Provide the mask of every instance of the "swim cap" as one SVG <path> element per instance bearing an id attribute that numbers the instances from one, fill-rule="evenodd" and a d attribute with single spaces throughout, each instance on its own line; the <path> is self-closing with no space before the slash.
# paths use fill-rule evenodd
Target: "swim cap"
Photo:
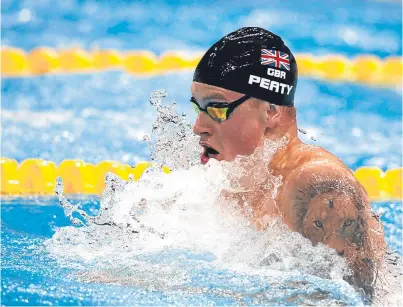
<path id="1" fill-rule="evenodd" d="M 193 81 L 215 86 L 242 93 L 277 105 L 288 106 L 294 106 L 294 96 L 296 88 L 298 75 L 297 70 L 297 65 L 294 56 L 280 37 L 267 30 L 256 27 L 246 27 L 233 32 L 225 36 L 214 44 L 204 55 L 197 66 L 194 74 Z"/>

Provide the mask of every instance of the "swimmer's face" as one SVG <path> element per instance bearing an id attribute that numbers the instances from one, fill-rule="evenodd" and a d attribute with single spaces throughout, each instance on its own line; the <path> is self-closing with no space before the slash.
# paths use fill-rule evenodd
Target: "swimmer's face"
<path id="1" fill-rule="evenodd" d="M 204 150 L 201 156 L 201 162 L 206 163 L 211 157 L 220 160 L 232 161 L 238 155 L 251 155 L 257 147 L 262 145 L 266 128 L 267 116 L 265 111 L 269 104 L 257 103 L 255 99 L 251 98 L 243 103 L 235 109 L 227 120 L 221 123 L 214 120 L 204 112 L 200 112 L 197 118 L 193 128 L 194 133 L 200 136 L 200 144 Z M 200 105 L 204 106 L 211 102 L 231 102 L 240 98 L 245 95 L 217 87 L 199 83 L 193 82 L 191 87 L 192 95 Z"/>
<path id="2" fill-rule="evenodd" d="M 334 193 L 324 193 L 315 197 L 310 201 L 307 213 L 303 222 L 303 234 L 315 244 L 321 242 L 336 250 L 340 254 L 348 254 L 354 246 L 359 246 L 362 242 L 362 234 L 360 230 L 358 215 L 358 211 L 353 203 L 351 197 L 345 194 L 338 193 L 336 198 Z"/>

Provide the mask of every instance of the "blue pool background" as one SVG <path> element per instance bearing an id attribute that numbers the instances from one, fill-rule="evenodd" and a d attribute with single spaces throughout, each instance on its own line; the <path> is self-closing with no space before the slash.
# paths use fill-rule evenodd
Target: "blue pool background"
<path id="1" fill-rule="evenodd" d="M 264 0 L 246 4 L 240 1 L 199 4 L 195 2 L 145 2 L 119 1 L 119 5 L 109 1 L 64 1 L 56 5 L 48 1 L 6 1 L 2 1 L 2 45 L 16 46 L 28 51 L 37 46 L 47 46 L 57 48 L 81 47 L 87 50 L 99 48 L 114 48 L 122 51 L 144 49 L 159 55 L 168 50 L 191 52 L 203 51 L 216 40 L 229 31 L 248 25 L 263 26 L 281 35 L 295 53 L 310 53 L 317 55 L 335 53 L 352 57 L 365 53 L 382 57 L 402 55 L 401 6 L 400 2 L 354 1 L 329 1 L 325 4 L 319 1 L 298 2 L 270 1 L 270 7 Z M 2 155 L 20 160 L 31 157 L 40 157 L 58 162 L 66 158 L 79 158 L 95 163 L 107 158 L 130 163 L 148 158 L 148 149 L 141 140 L 143 135 L 150 132 L 154 111 L 148 103 L 150 91 L 161 88 L 168 90 L 168 99 L 177 101 L 180 111 L 188 112 L 190 121 L 195 118 L 188 104 L 192 72 L 173 73 L 153 78 L 138 78 L 122 72 L 105 72 L 86 75 L 64 75 L 17 79 L 3 79 L 2 86 Z M 401 89 L 382 89 L 347 83 L 331 83 L 300 78 L 296 99 L 300 126 L 316 137 L 316 144 L 323 146 L 339 156 L 353 169 L 363 165 L 378 166 L 385 169 L 402 165 L 401 157 L 402 137 L 401 120 L 402 115 Z"/>
<path id="2" fill-rule="evenodd" d="M 142 1 L 64 1 L 6 1 L 2 2 L 2 45 L 18 47 L 28 51 L 37 46 L 45 46 L 57 48 L 81 47 L 87 50 L 110 48 L 121 50 L 146 49 L 158 55 L 169 50 L 196 52 L 205 50 L 224 34 L 243 26 L 261 26 L 281 35 L 295 53 L 310 53 L 317 55 L 336 53 L 352 57 L 362 54 L 373 54 L 383 58 L 402 54 L 402 30 L 401 3 L 397 1 L 286 1 L 222 2 Z M 186 112 L 190 121 L 195 120 L 188 103 L 192 72 L 178 72 L 150 78 L 135 77 L 124 72 L 112 71 L 93 74 L 45 76 L 32 78 L 3 78 L 1 87 L 2 99 L 1 116 L 2 124 L 1 155 L 21 161 L 27 158 L 38 157 L 58 162 L 68 158 L 78 158 L 95 163 L 108 159 L 129 163 L 148 159 L 148 148 L 142 140 L 144 135 L 149 133 L 156 113 L 147 101 L 152 90 L 163 88 L 169 93 L 167 102 L 175 100 L 180 112 Z M 304 141 L 324 147 L 337 155 L 352 169 L 365 165 L 378 166 L 384 170 L 402 165 L 402 117 L 401 88 L 380 88 L 342 82 L 329 82 L 300 78 L 296 98 L 300 127 L 308 132 L 308 136 L 300 135 Z M 41 245 L 44 240 L 51 237 L 55 229 L 69 224 L 55 198 L 11 199 L 2 198 L 2 305 L 126 305 L 134 302 L 148 306 L 155 295 L 139 297 L 139 292 L 129 287 L 78 283 L 66 278 L 72 272 L 57 266 Z M 389 244 L 401 254 L 402 202 L 373 203 L 373 208 L 385 211 L 382 217 Z M 162 293 L 156 305 L 165 305 L 173 302 Z M 99 198 L 84 198 L 84 204 L 98 206 Z M 217 304 L 226 304 L 223 298 L 213 298 Z M 46 291 L 53 286 L 63 291 Z M 190 299 L 183 304 L 197 304 Z M 317 141 L 309 140 L 313 135 Z"/>

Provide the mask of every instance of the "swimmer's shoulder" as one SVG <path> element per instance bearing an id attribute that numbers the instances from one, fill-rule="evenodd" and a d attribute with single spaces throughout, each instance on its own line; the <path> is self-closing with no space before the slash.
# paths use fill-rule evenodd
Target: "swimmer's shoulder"
<path id="1" fill-rule="evenodd" d="M 351 170 L 344 164 L 342 160 L 337 157 L 333 154 L 321 147 L 308 144 L 301 143 L 295 146 L 290 154 L 289 160 L 294 162 L 291 168 L 290 174 L 295 173 L 301 172 L 308 173 L 313 172 L 332 171 L 353 174 Z"/>
<path id="2" fill-rule="evenodd" d="M 365 191 L 356 179 L 353 173 L 342 161 L 332 154 L 324 149 L 316 146 L 301 144 L 294 148 L 292 155 L 289 158 L 293 164 L 283 178 L 283 183 L 278 201 L 285 210 L 293 210 L 293 204 L 300 199 L 312 194 L 312 191 L 324 191 L 328 192 L 334 190 L 340 190 L 336 187 L 344 187 L 350 190 L 364 198 L 364 202 L 367 202 Z"/>

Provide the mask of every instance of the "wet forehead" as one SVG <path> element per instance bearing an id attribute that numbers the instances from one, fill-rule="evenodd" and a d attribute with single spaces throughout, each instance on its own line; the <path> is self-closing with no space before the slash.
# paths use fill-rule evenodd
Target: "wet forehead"
<path id="1" fill-rule="evenodd" d="M 200 103 L 213 101 L 217 101 L 230 102 L 240 98 L 244 95 L 233 91 L 232 91 L 218 87 L 200 83 L 196 82 L 193 82 L 191 88 L 192 96 Z"/>

